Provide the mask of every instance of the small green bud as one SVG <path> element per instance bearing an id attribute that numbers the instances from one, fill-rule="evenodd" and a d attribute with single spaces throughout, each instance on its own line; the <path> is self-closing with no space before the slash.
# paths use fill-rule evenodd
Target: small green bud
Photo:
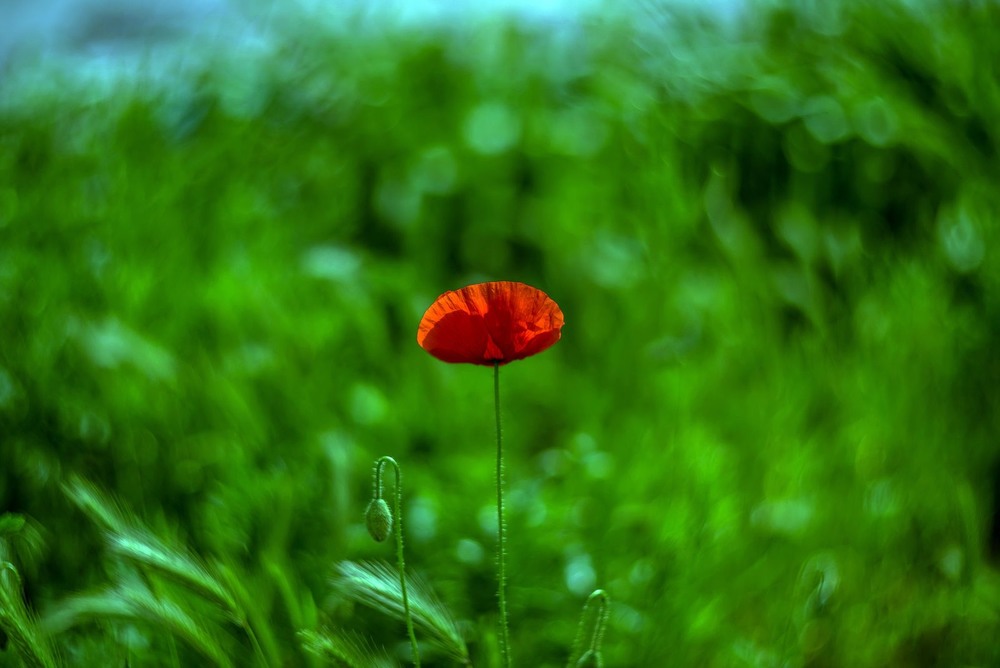
<path id="1" fill-rule="evenodd" d="M 393 519 L 391 511 L 385 500 L 381 498 L 371 500 L 366 512 L 365 519 L 368 532 L 373 539 L 377 542 L 381 542 L 385 540 L 391 532 L 393 523 Z"/>
<path id="2" fill-rule="evenodd" d="M 596 652 L 592 649 L 585 652 L 576 663 L 576 668 L 603 668 L 603 661 L 601 653 L 598 651 Z"/>

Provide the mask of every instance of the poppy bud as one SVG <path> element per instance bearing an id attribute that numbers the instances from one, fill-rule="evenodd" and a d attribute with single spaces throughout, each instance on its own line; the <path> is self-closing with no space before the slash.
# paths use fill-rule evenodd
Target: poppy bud
<path id="1" fill-rule="evenodd" d="M 604 663 L 600 648 L 608 615 L 609 598 L 605 590 L 599 589 L 591 593 L 583 607 L 577 638 L 574 644 L 573 654 L 579 651 L 580 644 L 585 634 L 585 630 L 592 619 L 593 624 L 589 648 L 582 653 L 575 664 L 576 668 L 603 668 Z M 596 610 L 592 609 L 596 605 Z"/>
<path id="2" fill-rule="evenodd" d="M 585 652 L 576 663 L 576 668 L 603 668 L 603 660 L 600 652 L 596 652 L 592 649 Z"/>
<path id="3" fill-rule="evenodd" d="M 393 519 L 391 511 L 384 499 L 380 498 L 376 498 L 371 501 L 366 511 L 365 519 L 368 532 L 373 539 L 377 542 L 381 542 L 385 540 L 391 532 L 393 523 Z"/>

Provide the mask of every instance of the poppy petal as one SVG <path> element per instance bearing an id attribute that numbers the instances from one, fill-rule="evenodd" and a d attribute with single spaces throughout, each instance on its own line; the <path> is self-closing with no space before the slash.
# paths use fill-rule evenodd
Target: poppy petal
<path id="1" fill-rule="evenodd" d="M 564 320 L 563 315 L 557 304 L 542 291 L 522 283 L 501 281 L 477 284 L 442 294 L 429 308 L 422 319 L 417 334 L 417 342 L 432 355 L 446 362 L 492 365 L 496 363 L 504 364 L 542 352 L 559 340 Z"/>

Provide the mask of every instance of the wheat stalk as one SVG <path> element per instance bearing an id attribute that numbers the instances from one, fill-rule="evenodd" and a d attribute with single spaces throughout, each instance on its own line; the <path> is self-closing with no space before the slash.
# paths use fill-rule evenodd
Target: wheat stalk
<path id="1" fill-rule="evenodd" d="M 405 612 L 398 574 L 392 568 L 378 562 L 367 562 L 359 563 L 344 560 L 337 565 L 338 574 L 332 582 L 334 588 L 350 599 L 374 609 L 380 610 L 405 623 Z M 409 608 L 415 625 L 420 627 L 431 643 L 450 657 L 463 664 L 469 663 L 468 649 L 452 617 L 427 584 L 417 577 L 410 576 Z"/>

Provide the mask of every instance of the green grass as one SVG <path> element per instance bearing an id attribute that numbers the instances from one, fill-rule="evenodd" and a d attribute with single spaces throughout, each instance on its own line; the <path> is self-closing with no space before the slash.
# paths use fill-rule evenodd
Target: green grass
<path id="1" fill-rule="evenodd" d="M 510 631 L 514 666 L 565 666 L 574 647 L 581 611 L 592 589 L 603 588 L 612 600 L 601 649 L 606 666 L 997 666 L 1000 430 L 995 384 L 1000 376 L 999 87 L 987 64 L 998 62 L 996 5 L 929 2 L 916 11 L 894 3 L 815 10 L 760 7 L 734 28 L 659 9 L 636 30 L 620 22 L 586 21 L 570 30 L 492 23 L 372 34 L 355 26 L 290 25 L 275 51 L 244 58 L 211 51 L 167 81 L 134 77 L 109 86 L 41 63 L 15 63 L 0 84 L 0 512 L 0 666 L 405 665 L 410 650 L 392 569 L 393 547 L 368 538 L 363 515 L 371 496 L 371 462 L 387 454 L 403 466 L 407 570 L 414 576 L 422 664 L 442 665 L 498 666 L 492 382 L 488 368 L 441 364 L 415 345 L 419 317 L 439 293 L 481 280 L 518 280 L 540 287 L 567 316 L 562 340 L 548 352 L 503 368 Z"/>

